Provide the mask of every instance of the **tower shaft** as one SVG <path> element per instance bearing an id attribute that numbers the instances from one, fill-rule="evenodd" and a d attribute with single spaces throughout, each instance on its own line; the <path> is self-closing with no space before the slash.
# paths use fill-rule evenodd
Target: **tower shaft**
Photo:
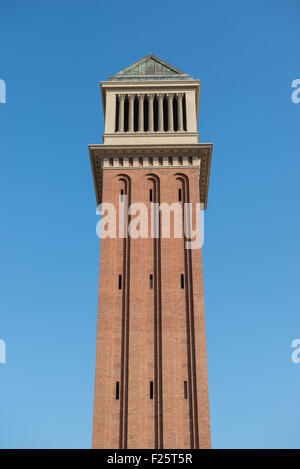
<path id="1" fill-rule="evenodd" d="M 90 153 L 98 204 L 102 202 L 103 218 L 100 261 L 99 301 L 93 439 L 93 448 L 158 448 L 210 448 L 210 428 L 203 286 L 202 244 L 191 249 L 187 247 L 202 207 L 206 207 L 212 144 L 198 144 L 197 120 L 200 83 L 154 56 L 149 56 L 102 84 L 105 119 L 104 145 L 90 145 Z M 110 207 L 115 208 L 111 218 L 107 217 Z M 182 236 L 174 234 L 181 224 Z M 110 234 L 105 237 L 103 232 L 110 227 Z M 171 221 L 168 234 L 168 214 Z"/>

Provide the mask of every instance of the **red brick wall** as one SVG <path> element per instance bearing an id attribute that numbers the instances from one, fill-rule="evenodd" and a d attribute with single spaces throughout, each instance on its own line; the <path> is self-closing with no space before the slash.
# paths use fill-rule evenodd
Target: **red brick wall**
<path id="1" fill-rule="evenodd" d="M 101 239 L 99 302 L 93 440 L 93 448 L 153 448 L 157 447 L 172 448 L 210 447 L 210 431 L 205 330 L 202 259 L 201 249 L 192 249 L 188 255 L 184 251 L 184 239 L 160 239 L 160 245 L 152 239 L 130 239 L 129 250 L 123 239 Z M 131 202 L 143 202 L 150 210 L 149 189 L 153 188 L 154 194 L 160 186 L 160 202 L 178 202 L 178 187 L 185 193 L 188 185 L 190 202 L 199 202 L 199 171 L 195 168 L 180 170 L 174 167 L 159 169 L 108 169 L 103 171 L 103 202 L 113 202 L 117 208 L 120 189 L 129 184 L 119 180 L 122 173 L 130 177 Z M 118 290 L 118 275 L 123 273 L 125 248 L 126 259 L 130 258 L 129 290 Z M 156 272 L 160 277 L 157 281 L 161 296 L 161 309 L 157 297 L 159 289 L 150 289 L 149 275 Z M 155 382 L 155 369 L 157 370 L 158 388 L 151 400 L 149 395 L 150 380 Z M 115 391 L 116 381 L 124 383 L 122 399 L 116 400 Z M 177 179 L 178 172 L 188 177 L 188 183 Z M 188 399 L 184 399 L 184 380 L 188 383 Z M 149 173 L 158 176 L 159 182 L 155 183 L 149 179 Z M 185 288 L 181 289 L 180 274 L 185 274 Z M 128 390 L 127 398 L 125 392 L 126 385 Z M 155 331 L 155 317 L 157 326 Z"/>

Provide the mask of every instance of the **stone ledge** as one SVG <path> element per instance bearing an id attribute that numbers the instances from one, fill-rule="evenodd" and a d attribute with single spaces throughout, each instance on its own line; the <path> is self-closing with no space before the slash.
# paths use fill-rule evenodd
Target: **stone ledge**
<path id="1" fill-rule="evenodd" d="M 206 144 L 174 145 L 134 145 L 130 146 L 104 145 L 89 145 L 90 156 L 95 188 L 97 204 L 101 203 L 102 199 L 102 186 L 103 170 L 116 169 L 136 170 L 137 169 L 170 169 L 174 167 L 194 169 L 199 170 L 199 178 L 200 202 L 204 204 L 205 209 L 207 205 L 208 190 L 212 149 L 213 145 L 210 143 Z"/>

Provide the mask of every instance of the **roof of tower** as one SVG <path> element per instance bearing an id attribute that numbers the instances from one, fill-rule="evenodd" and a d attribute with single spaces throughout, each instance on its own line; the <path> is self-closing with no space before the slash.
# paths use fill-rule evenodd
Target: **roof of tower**
<path id="1" fill-rule="evenodd" d="M 110 81 L 137 81 L 170 80 L 193 80 L 193 77 L 172 66 L 161 59 L 152 54 L 150 54 L 109 78 Z"/>

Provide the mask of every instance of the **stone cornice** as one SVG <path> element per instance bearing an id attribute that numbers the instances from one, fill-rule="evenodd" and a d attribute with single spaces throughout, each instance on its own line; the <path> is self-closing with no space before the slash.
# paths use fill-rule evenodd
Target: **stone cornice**
<path id="1" fill-rule="evenodd" d="M 174 167 L 200 170 L 199 184 L 200 192 L 200 200 L 206 209 L 207 203 L 208 191 L 212 149 L 213 145 L 210 143 L 202 143 L 200 144 L 174 145 L 170 144 L 150 145 L 89 145 L 90 156 L 96 194 L 97 204 L 101 203 L 102 197 L 102 179 L 104 170 L 120 169 L 127 170 L 152 169 L 166 169 Z"/>
<path id="2" fill-rule="evenodd" d="M 199 137 L 199 132 L 176 131 L 171 132 L 173 133 L 168 133 L 168 134 L 164 131 L 143 132 L 139 134 L 137 132 L 133 131 L 132 132 L 128 131 L 124 132 L 125 131 L 117 133 L 118 132 L 112 133 L 103 133 L 102 136 L 105 137 L 122 137 L 130 135 L 139 138 L 149 137 L 148 136 L 161 138 L 162 136 L 166 136 L 174 138 L 178 137 L 182 137 L 191 136 Z M 125 145 L 122 145 L 122 149 L 123 147 Z"/>
<path id="3" fill-rule="evenodd" d="M 167 87 L 169 89 L 170 87 L 190 89 L 194 89 L 200 87 L 201 80 L 197 80 L 187 81 L 173 80 L 168 80 L 167 84 L 164 80 L 161 81 L 151 81 L 144 82 L 140 81 L 139 82 L 125 81 L 121 82 L 103 81 L 100 82 L 101 87 L 107 89 L 121 90 L 128 89 L 132 89 L 134 90 L 142 88 L 155 89 L 159 89 Z"/>

